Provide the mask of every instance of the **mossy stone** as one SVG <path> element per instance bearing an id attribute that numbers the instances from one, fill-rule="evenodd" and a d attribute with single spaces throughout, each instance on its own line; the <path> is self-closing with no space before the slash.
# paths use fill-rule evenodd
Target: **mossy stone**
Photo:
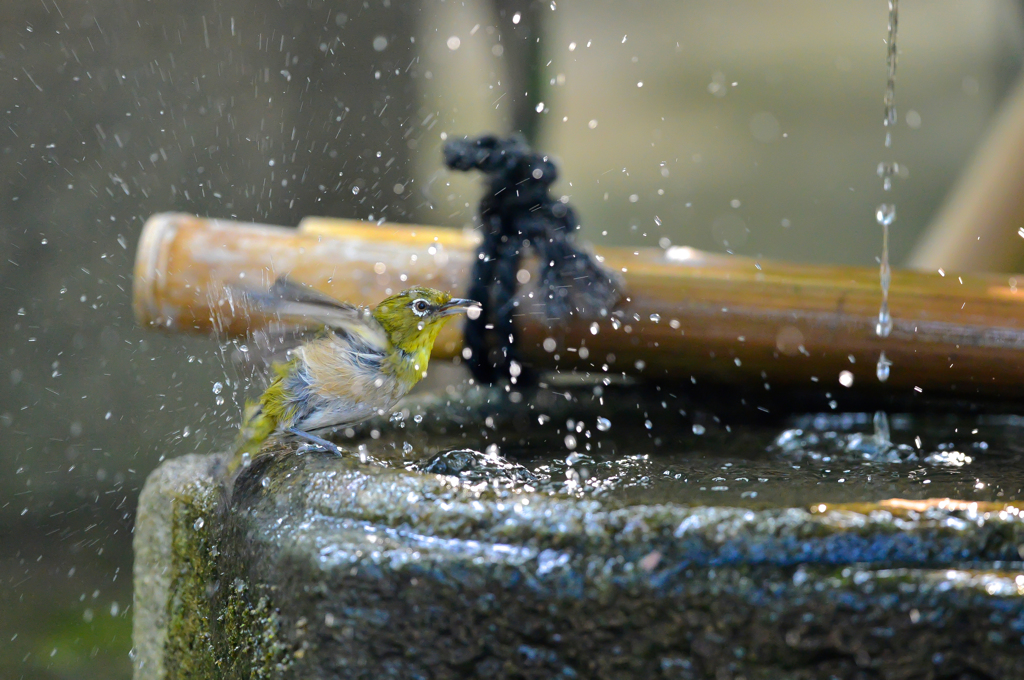
<path id="1" fill-rule="evenodd" d="M 408 422 L 377 420 L 351 432 L 343 456 L 286 446 L 270 447 L 232 480 L 223 476 L 224 456 L 192 456 L 167 463 L 152 475 L 141 498 L 136 537 L 136 678 L 791 678 L 1024 678 L 1024 521 L 1013 504 L 818 504 L 808 507 L 736 507 L 632 502 L 541 491 L 529 471 L 494 454 L 464 452 L 402 465 L 388 436 Z M 422 423 L 424 429 L 452 427 L 453 417 Z"/>

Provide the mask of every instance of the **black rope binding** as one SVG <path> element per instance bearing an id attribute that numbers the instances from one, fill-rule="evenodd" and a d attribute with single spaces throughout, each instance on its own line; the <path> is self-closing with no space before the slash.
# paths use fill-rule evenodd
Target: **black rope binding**
<path id="1" fill-rule="evenodd" d="M 549 157 L 532 151 L 518 136 L 503 140 L 493 136 L 451 140 L 445 145 L 444 158 L 448 168 L 462 171 L 479 170 L 488 176 L 485 191 L 479 206 L 483 237 L 473 269 L 468 297 L 484 304 L 481 316 L 466 323 L 464 341 L 473 353 L 468 361 L 474 378 L 489 385 L 509 376 L 512 361 L 524 367 L 517 352 L 513 316 L 520 303 L 515 294 L 521 258 L 530 247 L 539 259 L 538 287 L 544 298 L 542 308 L 549 326 L 572 315 L 599 317 L 608 313 L 619 299 L 620 279 L 599 264 L 593 256 L 573 243 L 572 233 L 580 227 L 572 207 L 548 195 L 549 188 L 557 178 L 557 168 Z M 516 383 L 529 383 L 531 378 L 522 367 Z"/>

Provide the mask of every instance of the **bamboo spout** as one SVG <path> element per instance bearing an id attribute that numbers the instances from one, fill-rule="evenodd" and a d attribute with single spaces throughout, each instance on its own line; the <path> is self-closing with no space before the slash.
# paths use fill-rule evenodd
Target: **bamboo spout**
<path id="1" fill-rule="evenodd" d="M 661 381 L 714 381 L 720 383 L 845 390 L 838 379 L 843 370 L 853 374 L 853 390 L 956 395 L 965 398 L 1024 397 L 1024 296 L 1013 277 L 894 271 L 889 299 L 895 325 L 888 339 L 874 336 L 879 295 L 876 269 L 763 262 L 678 247 L 668 249 L 599 249 L 606 265 L 621 273 L 626 285 L 625 297 L 609 318 L 567 318 L 549 325 L 524 286 L 518 320 L 523 358 L 539 368 L 637 374 Z M 134 286 L 135 312 L 139 323 L 171 331 L 244 333 L 251 320 L 232 307 L 223 292 L 227 284 L 263 288 L 284 273 L 340 299 L 371 306 L 391 292 L 417 284 L 464 292 L 478 239 L 475 233 L 429 226 L 375 225 L 354 221 L 307 217 L 297 230 L 169 214 L 153 216 L 146 224 L 137 255 Z M 435 346 L 435 356 L 448 359 L 461 353 L 460 328 L 451 323 Z M 876 363 L 883 349 L 893 364 L 890 378 L 884 384 L 875 377 Z"/>

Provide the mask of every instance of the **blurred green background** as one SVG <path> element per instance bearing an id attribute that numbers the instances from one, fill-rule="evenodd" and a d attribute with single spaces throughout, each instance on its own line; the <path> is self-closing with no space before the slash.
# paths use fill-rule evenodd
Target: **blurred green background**
<path id="1" fill-rule="evenodd" d="M 940 205 L 1019 70 L 1024 42 L 1020 3 L 1005 0 L 902 0 L 897 104 L 900 114 L 891 152 L 882 145 L 887 3 L 734 0 L 712 3 L 597 1 L 517 2 L 372 0 L 368 2 L 43 0 L 4 3 L 0 27 L 0 245 L 0 357 L 0 678 L 113 678 L 130 674 L 131 526 L 138 488 L 162 458 L 224 446 L 238 417 L 235 404 L 217 405 L 210 388 L 224 373 L 211 339 L 163 336 L 135 327 L 130 308 L 132 257 L 141 226 L 150 214 L 170 210 L 288 225 L 314 214 L 460 226 L 473 224 L 479 181 L 440 169 L 444 136 L 523 127 L 536 130 L 538 146 L 558 157 L 563 175 L 555 189 L 569 196 L 584 221 L 584 236 L 597 244 L 656 245 L 660 240 L 723 251 L 712 224 L 739 219 L 750 233 L 734 252 L 777 259 L 874 265 L 881 239 L 872 214 L 883 196 L 875 168 L 881 160 L 896 160 L 909 171 L 890 194 L 900 212 L 891 236 L 897 265 Z"/>

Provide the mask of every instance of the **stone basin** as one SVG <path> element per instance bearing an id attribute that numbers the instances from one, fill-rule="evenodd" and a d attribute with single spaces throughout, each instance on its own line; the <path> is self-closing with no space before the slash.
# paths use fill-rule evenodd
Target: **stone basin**
<path id="1" fill-rule="evenodd" d="M 1024 521 L 1013 502 L 1022 492 L 1017 442 L 1022 424 L 1011 418 L 893 419 L 894 446 L 875 437 L 865 414 L 810 416 L 783 423 L 733 426 L 661 390 L 603 386 L 543 390 L 515 402 L 499 391 L 474 388 L 410 400 L 399 415 L 338 433 L 344 456 L 291 445 L 268 449 L 232 480 L 224 474 L 226 455 L 188 456 L 166 462 L 149 479 L 140 499 L 135 541 L 135 665 L 137 678 L 831 678 L 1023 678 L 1024 669 Z"/>

